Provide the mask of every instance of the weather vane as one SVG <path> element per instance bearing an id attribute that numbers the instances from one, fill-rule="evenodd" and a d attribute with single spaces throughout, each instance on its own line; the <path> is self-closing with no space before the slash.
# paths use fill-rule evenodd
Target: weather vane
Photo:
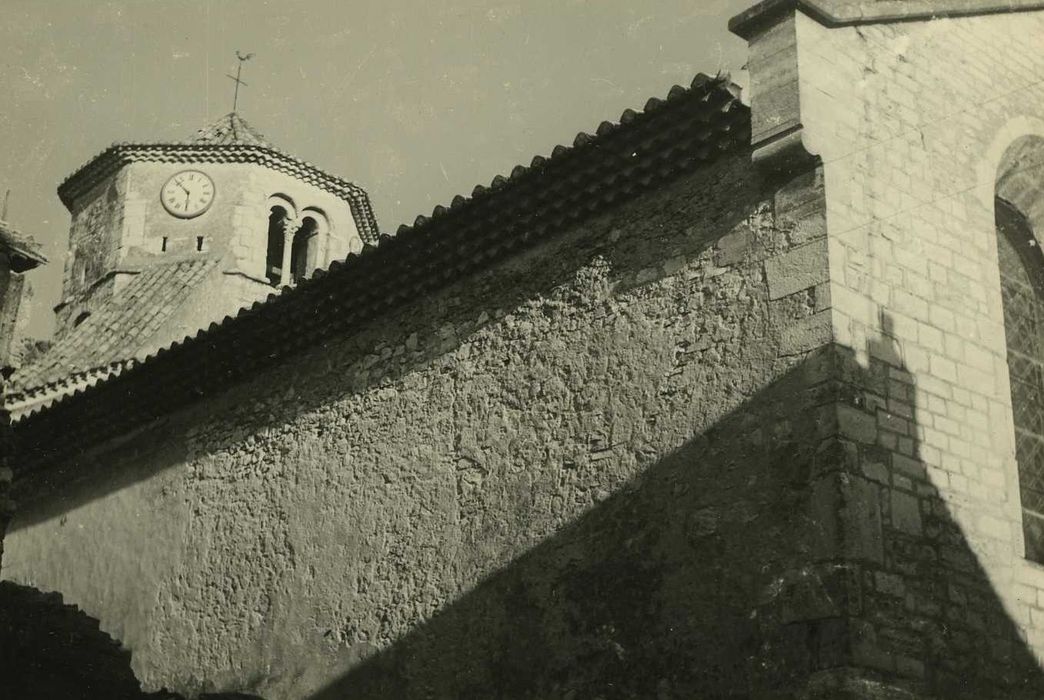
<path id="1" fill-rule="evenodd" d="M 239 85 L 248 85 L 240 79 L 243 63 L 254 57 L 255 53 L 249 53 L 243 56 L 238 49 L 235 54 L 239 62 L 236 75 L 234 76 L 226 74 L 226 76 L 235 81 L 235 88 L 233 106 L 233 112 L 237 111 Z"/>

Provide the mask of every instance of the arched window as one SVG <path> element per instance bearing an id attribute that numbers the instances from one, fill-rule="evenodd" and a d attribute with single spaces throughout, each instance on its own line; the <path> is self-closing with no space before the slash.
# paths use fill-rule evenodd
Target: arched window
<path id="1" fill-rule="evenodd" d="M 329 222 L 324 212 L 313 205 L 298 211 L 290 198 L 282 194 L 272 194 L 268 200 L 269 211 L 265 276 L 272 286 L 292 284 L 308 278 L 323 262 L 326 246 L 326 240 L 330 232 Z"/>
<path id="2" fill-rule="evenodd" d="M 307 278 L 314 270 L 317 264 L 316 257 L 319 228 L 317 220 L 311 216 L 307 216 L 302 219 L 302 224 L 293 237 L 291 260 L 291 273 L 293 282 L 297 282 Z"/>
<path id="3" fill-rule="evenodd" d="M 1009 370 L 1024 530 L 1027 559 L 1044 564 L 1044 257 L 1027 219 L 1013 206 L 999 197 L 996 201 L 997 240 Z"/>
<path id="4" fill-rule="evenodd" d="M 288 212 L 284 207 L 277 205 L 270 208 L 267 238 L 267 248 L 265 272 L 268 282 L 274 286 L 279 285 L 281 280 L 284 251 L 284 234 L 288 221 Z"/>

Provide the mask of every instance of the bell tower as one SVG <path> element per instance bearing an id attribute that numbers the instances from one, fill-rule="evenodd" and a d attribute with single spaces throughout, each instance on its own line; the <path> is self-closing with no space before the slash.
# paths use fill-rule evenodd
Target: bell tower
<path id="1" fill-rule="evenodd" d="M 277 149 L 233 111 L 181 143 L 116 143 L 85 164 L 59 186 L 58 195 L 72 214 L 61 301 L 56 307 L 56 333 L 53 346 L 43 356 L 16 371 L 12 379 L 15 402 L 22 412 L 38 408 L 186 338 L 281 288 L 294 285 L 321 269 L 377 240 L 378 229 L 366 191 Z"/>
<path id="2" fill-rule="evenodd" d="M 183 143 L 114 144 L 75 172 L 58 188 L 59 195 L 72 217 L 61 301 L 56 308 L 58 342 L 128 288 L 145 271 L 175 263 L 197 267 L 206 260 L 218 276 L 208 282 L 213 296 L 179 325 L 202 327 L 271 292 L 273 286 L 291 285 L 376 239 L 377 226 L 367 194 L 361 188 L 276 149 L 235 111 L 211 124 Z"/>

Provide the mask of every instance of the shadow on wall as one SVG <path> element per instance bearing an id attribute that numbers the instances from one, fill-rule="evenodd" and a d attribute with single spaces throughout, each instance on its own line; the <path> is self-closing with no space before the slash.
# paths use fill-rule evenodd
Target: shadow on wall
<path id="1" fill-rule="evenodd" d="M 736 243 L 738 229 L 757 213 L 757 204 L 766 198 L 764 184 L 749 169 L 750 153 L 744 150 L 721 158 L 715 166 L 682 176 L 635 203 L 617 207 L 611 213 L 568 230 L 550 242 L 512 257 L 511 262 L 490 266 L 491 273 L 469 277 L 449 293 L 475 302 L 431 308 L 415 300 L 395 310 L 401 317 L 404 342 L 411 323 L 421 337 L 418 351 L 403 363 L 378 371 L 376 364 L 368 377 L 347 388 L 347 392 L 360 394 L 428 366 L 451 350 L 438 336 L 442 327 L 456 327 L 462 338 L 498 321 L 494 318 L 478 323 L 470 312 L 474 308 L 514 310 L 573 281 L 577 273 L 597 257 L 604 258 L 614 275 L 614 293 L 623 295 L 632 287 L 642 287 L 641 273 L 663 267 L 668 249 L 692 262 L 730 238 L 733 246 L 758 248 L 762 258 L 780 251 L 763 249 L 780 243 L 761 241 Z M 134 434 L 104 446 L 102 458 L 91 452 L 31 474 L 15 474 L 15 498 L 19 511 L 12 527 L 16 529 L 47 520 L 170 468 L 186 463 L 185 437 L 174 420 L 161 419 L 148 426 L 146 439 Z M 374 337 L 382 338 L 381 319 L 373 319 L 351 333 L 337 349 L 338 356 L 363 359 L 374 352 Z M 309 413 L 343 397 L 345 382 L 327 382 L 324 391 L 294 393 L 294 413 Z M 327 365 L 329 348 L 320 347 L 294 358 L 294 365 L 304 368 Z M 285 391 L 295 386 L 290 372 L 269 368 L 261 378 Z M 250 424 L 251 431 L 279 425 L 287 416 L 276 411 L 259 418 L 265 425 Z M 233 412 L 227 392 L 209 397 L 220 406 L 222 418 Z M 621 230 L 645 232 L 615 239 Z M 377 330 L 367 333 L 372 321 Z"/>
<path id="2" fill-rule="evenodd" d="M 485 287 L 472 292 L 479 299 L 494 286 L 497 308 L 512 309 L 573 279 L 578 270 L 597 256 L 604 255 L 613 271 L 626 275 L 633 285 L 641 285 L 640 273 L 647 268 L 661 268 L 665 250 L 692 259 L 719 243 L 719 239 L 749 217 L 761 197 L 761 183 L 751 177 L 747 152 L 725 158 L 719 168 L 693 174 L 650 196 L 651 204 L 635 207 L 623 207 L 538 250 L 521 256 L 490 275 L 476 276 Z M 146 428 L 145 434 L 132 435 L 104 452 L 40 474 L 27 475 L 21 482 L 22 494 L 16 497 L 21 510 L 15 528 L 47 520 L 167 469 L 182 467 L 195 455 L 188 455 L 183 427 L 175 418 Z M 423 335 L 436 336 L 441 326 L 460 324 L 463 317 L 474 319 L 474 305 L 467 298 L 459 306 L 417 319 L 406 314 L 405 326 L 412 322 L 422 333 L 421 352 L 386 374 L 391 381 L 446 353 L 446 348 L 437 342 L 423 343 Z M 326 393 L 307 393 L 295 399 L 292 410 L 302 413 L 334 401 L 346 392 L 363 392 L 384 378 L 375 370 L 370 377 L 348 387 L 332 381 Z M 374 337 L 382 334 L 381 328 L 367 336 L 364 328 L 345 342 L 343 356 L 362 358 L 374 351 Z M 295 380 L 285 372 L 275 378 L 272 394 L 282 397 Z M 210 414 L 225 418 L 231 398 L 216 396 Z M 644 232 L 614 241 L 611 236 L 613 229 L 633 229 Z M 331 352 L 322 348 L 300 360 L 306 368 L 317 356 L 325 366 L 321 353 Z M 286 419 L 286 415 L 266 412 L 259 420 L 275 423 Z M 604 586 L 609 586 L 614 575 L 608 561 Z M 485 322 L 479 321 L 461 333 L 473 333 Z M 730 587 L 727 571 L 717 585 Z M 265 426 L 252 424 L 242 430 L 257 431 Z M 772 540 L 765 540 L 766 551 L 776 547 Z M 478 284 L 471 277 L 466 286 L 471 289 Z M 306 666 L 311 660 L 305 657 L 299 661 Z M 718 196 L 722 187 L 730 196 Z M 272 380 L 271 374 L 258 381 Z M 582 595 L 580 588 L 570 595 Z M 559 632 L 567 638 L 572 632 Z M 645 586 L 640 580 L 632 585 Z"/>
<path id="3" fill-rule="evenodd" d="M 350 638 L 340 676 L 313 699 L 504 697 L 560 698 L 749 698 L 847 697 L 1044 698 L 1042 673 L 996 596 L 957 524 L 917 463 L 918 446 L 909 434 L 894 450 L 882 440 L 881 410 L 890 398 L 909 405 L 914 425 L 913 384 L 886 337 L 870 348 L 876 360 L 864 369 L 847 348 L 829 347 L 817 351 L 680 449 L 648 467 L 629 484 L 385 648 L 353 666 L 349 657 L 367 644 Z M 751 213 L 717 194 L 732 189 L 737 202 L 761 201 L 749 176 L 749 154 L 737 154 L 733 164 L 689 178 L 644 208 L 613 215 L 543 251 L 496 277 L 498 306 L 508 309 L 572 277 L 578 265 L 604 254 L 612 270 L 632 273 L 662 264 L 663 251 L 678 247 L 686 258 L 695 258 Z M 87 468 L 52 473 L 21 524 L 43 520 L 189 459 L 177 421 L 169 421 L 127 441 Z M 633 236 L 606 250 L 609 226 L 628 227 L 651 210 L 659 238 Z M 337 350 L 346 357 L 373 352 L 374 333 L 362 329 Z M 346 392 L 344 384 L 302 398 L 293 409 L 306 412 Z M 388 373 L 391 381 L 445 351 L 436 343 L 420 345 L 431 349 Z M 459 321 L 452 309 L 409 324 L 433 329 Z M 216 397 L 208 415 L 220 415 L 237 396 Z M 281 396 L 294 380 L 282 376 L 269 393 Z M 685 227 L 707 232 L 705 238 L 682 239 Z M 347 391 L 363 391 L 370 385 L 362 380 Z M 714 177 L 721 188 L 704 186 Z"/>
<path id="4" fill-rule="evenodd" d="M 184 700 L 181 696 L 168 692 L 142 693 L 130 665 L 131 653 L 99 629 L 99 623 L 74 606 L 66 604 L 59 593 L 43 593 L 33 588 L 0 581 L 0 681 L 6 697 L 31 700 Z M 258 696 L 234 694 L 200 695 L 200 700 L 261 700 Z"/>
<path id="5" fill-rule="evenodd" d="M 1044 675 L 998 599 L 938 493 L 878 443 L 878 415 L 886 398 L 913 403 L 913 384 L 887 337 L 874 343 L 870 368 L 859 366 L 848 348 L 824 347 L 747 402 L 576 521 L 484 581 L 387 648 L 375 652 L 311 698 L 435 698 L 498 697 L 539 698 L 869 698 L 1044 698 Z M 45 616 L 19 628 L 6 625 L 4 681 L 62 682 L 55 668 L 81 673 L 91 650 L 65 636 L 63 623 Z M 847 413 L 845 435 L 862 419 L 864 442 L 839 437 L 838 407 Z M 31 694 L 17 697 L 176 697 L 168 694 L 134 695 Z M 123 679 L 130 666 L 116 668 L 108 678 Z"/>
<path id="6" fill-rule="evenodd" d="M 891 464 L 892 453 L 870 437 L 863 444 L 838 437 L 837 408 L 863 416 L 870 432 L 884 399 L 902 393 L 912 405 L 914 388 L 887 336 L 870 348 L 874 359 L 867 370 L 847 348 L 827 347 L 581 518 L 486 580 L 388 648 L 375 653 L 311 699 L 499 697 L 538 698 L 838 698 L 1044 698 L 1044 677 L 936 490 Z"/>

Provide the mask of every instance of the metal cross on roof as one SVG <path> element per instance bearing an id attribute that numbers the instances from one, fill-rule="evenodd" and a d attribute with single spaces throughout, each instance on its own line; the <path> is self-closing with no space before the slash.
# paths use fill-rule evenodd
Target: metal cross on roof
<path id="1" fill-rule="evenodd" d="M 240 85 L 248 85 L 240 79 L 241 76 L 242 66 L 244 62 L 254 57 L 255 53 L 249 53 L 243 56 L 238 49 L 235 54 L 239 62 L 236 75 L 234 76 L 226 74 L 226 76 L 235 81 L 235 88 L 233 106 L 232 112 L 236 112 L 238 101 L 238 93 Z"/>

